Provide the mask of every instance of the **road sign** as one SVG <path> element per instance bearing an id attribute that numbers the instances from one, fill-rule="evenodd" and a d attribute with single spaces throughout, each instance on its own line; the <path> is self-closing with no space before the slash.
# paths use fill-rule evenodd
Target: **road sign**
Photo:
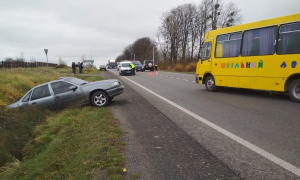
<path id="1" fill-rule="evenodd" d="M 44 49 L 44 50 L 47 56 L 48 50 L 49 49 Z"/>

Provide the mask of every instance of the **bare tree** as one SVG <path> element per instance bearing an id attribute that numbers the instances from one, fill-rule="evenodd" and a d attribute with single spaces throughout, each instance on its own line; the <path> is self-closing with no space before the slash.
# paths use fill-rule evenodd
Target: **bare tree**
<path id="1" fill-rule="evenodd" d="M 156 42 L 152 39 L 148 37 L 144 37 L 144 38 L 137 39 L 132 45 L 131 47 L 133 52 L 135 55 L 136 59 L 137 59 L 143 60 L 152 59 L 153 55 L 153 47 L 155 52 L 154 53 L 156 57 L 157 55 L 157 53 L 155 48 L 156 46 Z"/>
<path id="2" fill-rule="evenodd" d="M 36 59 L 32 57 L 31 56 L 30 62 L 36 62 Z"/>
<path id="3" fill-rule="evenodd" d="M 18 62 L 25 62 L 24 53 L 22 51 L 20 54 L 20 57 L 17 57 L 16 60 Z"/>
<path id="4" fill-rule="evenodd" d="M 7 57 L 6 57 L 4 61 L 7 62 L 13 62 L 15 60 L 13 58 Z"/>
<path id="5" fill-rule="evenodd" d="M 233 26 L 237 24 L 241 23 L 242 19 L 242 16 L 240 14 L 240 9 L 237 8 L 236 4 L 235 4 L 231 2 L 225 6 L 222 10 L 222 13 L 219 18 L 219 26 L 222 27 L 228 27 Z"/>
<path id="6" fill-rule="evenodd" d="M 65 61 L 63 61 L 61 57 L 59 57 L 58 64 L 59 65 L 65 65 L 66 66 L 67 65 Z"/>
<path id="7" fill-rule="evenodd" d="M 169 44 L 170 48 L 170 56 L 171 56 L 170 60 L 170 64 L 174 61 L 175 64 L 177 61 L 179 49 L 180 35 L 179 37 L 180 32 L 179 29 L 180 21 L 180 17 L 176 14 L 179 12 L 175 9 L 174 9 L 169 12 L 163 14 L 162 19 L 162 26 L 159 27 L 159 34 L 161 34 L 161 36 L 165 38 L 165 42 Z"/>
<path id="8" fill-rule="evenodd" d="M 200 56 L 200 53 L 204 39 L 206 32 L 210 29 L 211 25 L 212 24 L 208 24 L 208 21 L 210 17 L 210 12 L 211 0 L 203 0 L 199 7 L 198 8 L 198 13 L 199 15 L 197 20 L 198 24 L 198 29 L 199 43 L 198 60 Z"/>
<path id="9" fill-rule="evenodd" d="M 122 53 L 121 55 L 119 55 L 116 59 L 115 57 L 116 62 L 120 62 L 121 60 L 125 60 L 124 56 L 123 55 Z"/>

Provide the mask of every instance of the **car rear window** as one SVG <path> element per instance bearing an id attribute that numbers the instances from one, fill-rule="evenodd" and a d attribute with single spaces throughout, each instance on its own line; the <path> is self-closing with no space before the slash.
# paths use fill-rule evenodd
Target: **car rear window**
<path id="1" fill-rule="evenodd" d="M 147 63 L 145 64 L 152 63 L 152 60 L 149 60 L 144 62 Z"/>

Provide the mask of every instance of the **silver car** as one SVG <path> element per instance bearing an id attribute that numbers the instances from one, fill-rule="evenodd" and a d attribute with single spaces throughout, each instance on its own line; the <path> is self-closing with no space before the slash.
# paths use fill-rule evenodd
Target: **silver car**
<path id="1" fill-rule="evenodd" d="M 124 86 L 119 80 L 115 79 L 92 82 L 85 81 L 77 78 L 71 77 L 62 77 L 58 79 L 37 86 L 33 88 L 22 97 L 19 101 L 14 103 L 7 106 L 7 108 L 22 108 L 34 105 L 34 106 L 52 109 L 61 109 L 66 108 L 72 106 L 78 106 L 91 103 L 93 106 L 100 107 L 106 106 L 114 97 L 121 94 L 124 90 Z"/>

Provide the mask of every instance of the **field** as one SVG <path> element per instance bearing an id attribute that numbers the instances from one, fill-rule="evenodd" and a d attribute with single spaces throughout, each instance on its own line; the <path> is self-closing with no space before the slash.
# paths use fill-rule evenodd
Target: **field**
<path id="1" fill-rule="evenodd" d="M 0 179 L 22 179 L 26 180 L 37 179 L 121 179 L 123 171 L 125 160 L 123 153 L 125 146 L 123 139 L 123 132 L 119 127 L 119 123 L 107 108 L 96 108 L 92 106 L 86 106 L 71 108 L 61 111 L 51 111 L 34 109 L 18 110 L 6 110 L 5 106 L 18 100 L 29 90 L 36 85 L 65 76 L 75 76 L 85 80 L 92 81 L 103 80 L 100 76 L 95 77 L 91 76 L 83 76 L 70 74 L 72 68 L 52 68 L 40 67 L 38 68 L 28 68 L 0 69 L 0 130 Z M 85 68 L 83 74 L 100 74 L 99 70 Z"/>

